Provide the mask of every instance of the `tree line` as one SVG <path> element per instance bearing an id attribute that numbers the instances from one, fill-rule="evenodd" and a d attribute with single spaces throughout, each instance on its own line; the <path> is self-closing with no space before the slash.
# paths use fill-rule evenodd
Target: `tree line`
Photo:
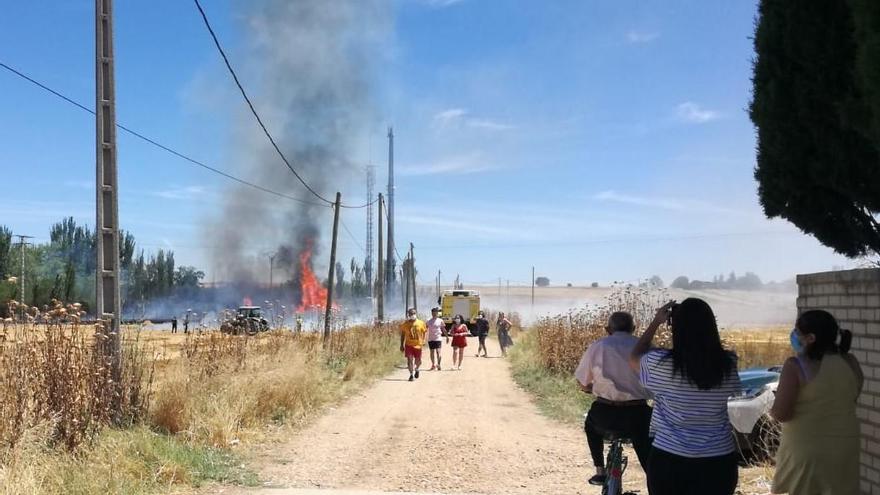
<path id="1" fill-rule="evenodd" d="M 54 299 L 64 302 L 81 302 L 85 311 L 91 312 L 95 305 L 96 232 L 87 225 L 78 225 L 71 216 L 51 226 L 48 242 L 27 245 L 24 250 L 24 273 L 21 267 L 21 246 L 13 242 L 11 229 L 0 225 L 0 314 L 5 317 L 9 300 L 19 301 L 31 306 L 44 307 Z M 175 295 L 190 296 L 197 292 L 204 273 L 191 266 L 176 266 L 173 251 L 161 249 L 149 254 L 138 248 L 134 237 L 130 232 L 120 231 L 119 251 L 122 276 L 121 285 L 124 313 L 129 312 L 145 302 L 157 298 Z M 21 295 L 21 279 L 23 275 L 25 290 Z"/>
<path id="2" fill-rule="evenodd" d="M 712 281 L 695 280 L 691 280 L 686 276 L 678 276 L 670 285 L 671 288 L 691 290 L 718 289 L 755 291 L 760 290 L 775 290 L 792 289 L 796 288 L 796 284 L 792 281 L 779 283 L 775 282 L 764 283 L 759 276 L 751 272 L 746 272 L 745 275 L 737 276 L 734 271 L 726 276 L 722 274 L 714 276 Z"/>

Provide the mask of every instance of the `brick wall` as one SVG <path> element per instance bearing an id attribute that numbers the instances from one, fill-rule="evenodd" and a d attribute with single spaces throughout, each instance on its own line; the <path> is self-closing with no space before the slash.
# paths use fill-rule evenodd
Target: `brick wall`
<path id="1" fill-rule="evenodd" d="M 861 491 L 865 494 L 880 495 L 880 269 L 862 269 L 801 275 L 797 277 L 799 292 L 797 303 L 799 313 L 811 309 L 826 309 L 834 315 L 842 327 L 853 332 L 852 352 L 861 364 L 866 378 L 857 410 L 861 425 Z"/>

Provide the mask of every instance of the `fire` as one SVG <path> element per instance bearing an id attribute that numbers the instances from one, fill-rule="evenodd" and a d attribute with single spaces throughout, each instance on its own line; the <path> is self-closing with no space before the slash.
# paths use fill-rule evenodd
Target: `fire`
<path id="1" fill-rule="evenodd" d="M 253 305 L 252 300 L 249 296 L 245 296 L 243 299 L 243 301 L 242 305 L 245 306 L 251 306 Z"/>
<path id="2" fill-rule="evenodd" d="M 312 241 L 308 240 L 305 249 L 299 254 L 301 301 L 296 311 L 301 313 L 313 309 L 324 310 L 326 306 L 327 293 L 327 289 L 322 286 L 316 277 L 311 267 Z"/>

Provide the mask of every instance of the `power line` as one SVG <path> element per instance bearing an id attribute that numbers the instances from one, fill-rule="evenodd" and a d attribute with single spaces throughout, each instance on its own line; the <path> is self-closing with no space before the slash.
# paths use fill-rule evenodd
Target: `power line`
<path id="1" fill-rule="evenodd" d="M 313 189 L 299 174 L 277 144 L 274 138 L 267 128 L 241 83 L 214 31 L 199 0 L 193 0 L 196 6 L 206 27 L 234 82 L 264 134 L 270 142 L 276 152 L 285 164 L 303 186 L 310 192 L 319 199 L 331 206 L 334 202 L 326 198 Z M 373 205 L 378 200 L 372 200 L 362 205 L 352 206 L 341 204 L 340 207 L 354 209 L 367 207 Z"/>
<path id="2" fill-rule="evenodd" d="M 341 218 L 340 217 L 340 221 L 344 229 L 359 249 L 363 252 L 364 250 L 363 246 L 360 243 L 345 223 L 345 221 Z"/>
<path id="3" fill-rule="evenodd" d="M 133 136 L 188 162 L 241 184 L 278 197 L 305 204 L 327 206 L 323 204 L 291 196 L 239 178 L 188 156 L 121 124 L 117 123 L 117 127 Z M 0 67 L 65 101 L 95 116 L 95 111 L 53 89 L 0 61 Z"/>
<path id="4" fill-rule="evenodd" d="M 328 204 L 334 204 L 334 202 L 324 197 L 313 189 L 299 174 L 293 167 L 276 143 L 273 137 L 264 124 L 241 83 L 218 39 L 199 1 L 200 0 L 193 0 L 212 39 L 235 83 L 257 122 L 277 153 L 281 158 L 293 174 L 306 189 L 319 199 Z"/>

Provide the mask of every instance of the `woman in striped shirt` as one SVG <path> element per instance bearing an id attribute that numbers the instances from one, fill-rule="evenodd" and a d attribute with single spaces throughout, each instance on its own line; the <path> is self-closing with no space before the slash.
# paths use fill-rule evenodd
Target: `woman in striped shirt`
<path id="1" fill-rule="evenodd" d="M 654 437 L 647 470 L 650 495 L 730 495 L 734 493 L 738 479 L 735 445 L 727 410 L 728 398 L 741 391 L 735 355 L 722 347 L 714 314 L 706 301 L 689 297 L 680 304 L 671 302 L 661 308 L 632 351 L 631 364 L 640 374 L 640 381 L 654 397 L 654 407 L 650 426 Z M 672 326 L 673 348 L 669 350 L 652 348 L 651 343 L 658 328 L 664 322 Z"/>

